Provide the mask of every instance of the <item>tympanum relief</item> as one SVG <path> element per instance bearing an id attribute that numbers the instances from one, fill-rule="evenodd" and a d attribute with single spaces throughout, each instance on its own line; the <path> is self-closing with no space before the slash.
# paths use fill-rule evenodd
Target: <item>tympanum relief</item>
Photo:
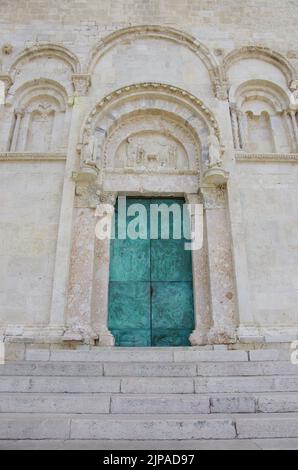
<path id="1" fill-rule="evenodd" d="M 180 143 L 170 136 L 164 135 L 155 131 L 147 131 L 128 136 L 120 145 L 116 153 L 115 162 L 115 168 L 124 168 L 127 170 L 135 170 L 139 171 L 148 170 L 154 171 L 186 169 L 189 169 L 188 159 L 187 155 L 181 143 Z"/>
<path id="2" fill-rule="evenodd" d="M 146 114 L 146 115 L 128 119 L 124 119 L 122 123 L 110 132 L 106 140 L 104 148 L 104 167 L 108 169 L 139 172 L 173 172 L 194 171 L 198 172 L 200 165 L 200 150 L 191 133 L 188 129 L 184 128 L 180 122 L 172 121 L 167 116 L 163 116 Z"/>

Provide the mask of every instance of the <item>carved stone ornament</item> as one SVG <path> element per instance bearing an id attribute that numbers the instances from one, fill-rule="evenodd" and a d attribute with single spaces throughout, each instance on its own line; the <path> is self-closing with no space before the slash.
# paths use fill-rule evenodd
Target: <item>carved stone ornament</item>
<path id="1" fill-rule="evenodd" d="M 228 179 L 229 173 L 222 168 L 222 157 L 224 150 L 220 143 L 218 138 L 212 130 L 208 138 L 209 151 L 208 160 L 208 164 L 207 162 L 208 167 L 204 174 L 204 182 L 212 184 L 219 185 L 225 184 Z"/>
<path id="2" fill-rule="evenodd" d="M 98 191 L 99 200 L 101 204 L 108 204 L 114 206 L 116 202 L 117 198 L 117 193 L 115 192 L 102 192 Z"/>
<path id="3" fill-rule="evenodd" d="M 226 325 L 212 327 L 208 335 L 209 343 L 212 344 L 232 344 L 236 343 L 237 339 L 236 331 L 235 327 L 227 327 Z"/>
<path id="4" fill-rule="evenodd" d="M 214 168 L 210 168 L 204 172 L 204 182 L 217 185 L 222 185 L 226 183 L 229 177 L 229 173 L 227 171 L 220 167 L 212 167 Z"/>
<path id="5" fill-rule="evenodd" d="M 212 130 L 208 138 L 209 153 L 208 156 L 208 166 L 209 168 L 220 167 L 222 166 L 222 158 L 223 150 L 222 146 L 221 146 L 218 138 Z"/>
<path id="6" fill-rule="evenodd" d="M 261 163 L 272 162 L 281 162 L 298 163 L 298 154 L 296 153 L 287 154 L 269 153 L 263 154 L 265 153 L 250 153 L 240 152 L 235 154 L 235 158 L 237 162 L 257 162 Z"/>
<path id="7" fill-rule="evenodd" d="M 73 179 L 76 183 L 75 194 L 76 198 L 75 205 L 77 207 L 89 207 L 94 208 L 100 203 L 99 194 L 100 196 L 99 188 L 100 190 L 99 184 L 96 183 L 96 179 L 93 180 L 89 178 L 88 174 L 82 171 L 79 173 L 73 173 Z M 87 173 L 88 168 L 83 168 Z"/>
<path id="8" fill-rule="evenodd" d="M 0 74 L 0 82 L 1 80 L 4 84 L 5 88 L 5 94 L 6 96 L 8 92 L 13 83 L 12 78 L 8 75 L 4 74 Z"/>
<path id="9" fill-rule="evenodd" d="M 214 83 L 214 91 L 216 98 L 222 101 L 224 101 L 228 99 L 228 88 L 226 83 L 222 83 L 218 81 Z"/>
<path id="10" fill-rule="evenodd" d="M 91 85 L 91 78 L 89 74 L 73 74 L 72 76 L 72 80 L 76 94 L 80 96 L 85 96 L 88 92 L 88 90 Z"/>
<path id="11" fill-rule="evenodd" d="M 201 193 L 203 197 L 203 202 L 205 210 L 206 209 L 220 209 L 225 207 L 226 205 L 226 188 L 223 184 L 222 186 L 212 187 L 205 187 L 201 188 Z"/>
<path id="12" fill-rule="evenodd" d="M 13 50 L 13 48 L 12 44 L 8 43 L 7 43 L 2 46 L 2 52 L 4 55 L 8 55 L 12 54 Z"/>

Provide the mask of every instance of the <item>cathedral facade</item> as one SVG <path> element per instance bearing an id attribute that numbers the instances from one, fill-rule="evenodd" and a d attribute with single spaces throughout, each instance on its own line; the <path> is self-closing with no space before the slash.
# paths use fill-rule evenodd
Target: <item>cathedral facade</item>
<path id="1" fill-rule="evenodd" d="M 137 345 L 190 345 L 227 344 L 237 348 L 242 344 L 290 343 L 298 338 L 298 66 L 297 7 L 292 1 L 274 2 L 208 2 L 154 0 L 62 2 L 55 8 L 44 1 L 20 1 L 9 11 L 1 4 L 0 109 L 0 274 L 0 338 L 20 350 L 27 344 L 60 345 L 94 344 L 98 346 Z M 183 268 L 178 249 L 159 244 L 159 252 L 150 244 L 150 260 L 158 258 L 158 276 L 150 267 L 148 279 L 143 278 L 141 258 L 145 249 L 130 242 L 128 258 L 111 249 L 111 240 L 96 237 L 96 228 L 103 206 L 112 220 L 121 198 L 125 196 L 135 201 L 178 200 L 198 207 L 203 236 L 202 247 L 191 252 L 189 270 Z M 163 331 L 165 342 L 153 343 L 155 311 L 168 318 Z M 185 305 L 191 303 L 191 321 L 185 326 Z M 148 300 L 140 287 L 145 281 L 149 285 Z M 173 330 L 184 331 L 179 341 Z M 178 283 L 172 293 L 170 282 Z M 117 313 L 123 318 L 117 323 Z"/>

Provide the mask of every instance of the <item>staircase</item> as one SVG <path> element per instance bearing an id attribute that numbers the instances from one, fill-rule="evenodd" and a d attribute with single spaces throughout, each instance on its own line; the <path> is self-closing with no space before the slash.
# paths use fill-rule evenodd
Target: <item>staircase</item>
<path id="1" fill-rule="evenodd" d="M 0 449 L 151 449 L 298 449 L 298 366 L 290 364 L 290 349 L 241 350 L 186 348 L 93 348 L 88 350 L 83 348 L 76 350 L 26 350 L 26 360 L 18 363 L 10 362 L 0 366 Z"/>

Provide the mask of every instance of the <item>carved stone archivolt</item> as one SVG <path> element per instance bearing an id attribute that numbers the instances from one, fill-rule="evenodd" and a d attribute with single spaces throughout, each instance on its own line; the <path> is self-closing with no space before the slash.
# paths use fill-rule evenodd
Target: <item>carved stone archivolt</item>
<path id="1" fill-rule="evenodd" d="M 91 167 L 95 167 L 99 169 L 125 169 L 160 171 L 164 170 L 181 171 L 200 171 L 200 167 L 207 164 L 209 152 L 207 135 L 211 132 L 220 146 L 221 138 L 219 128 L 213 115 L 199 99 L 185 91 L 165 84 L 155 83 L 143 83 L 125 87 L 116 91 L 102 99 L 93 109 L 85 121 L 78 146 L 80 157 L 81 173 L 89 172 Z M 216 150 L 214 144 L 211 157 L 215 158 Z"/>
<path id="2" fill-rule="evenodd" d="M 227 99 L 227 88 L 224 79 L 224 73 L 216 58 L 208 48 L 191 35 L 173 28 L 155 25 L 147 25 L 143 26 L 134 26 L 118 30 L 107 36 L 95 46 L 91 52 L 89 62 L 87 66 L 88 73 L 92 74 L 96 65 L 107 52 L 119 44 L 123 44 L 123 41 L 134 41 L 139 39 L 152 38 L 173 42 L 189 50 L 202 61 L 209 73 L 210 78 L 215 95 L 219 100 Z"/>
<path id="3" fill-rule="evenodd" d="M 9 69 L 9 74 L 14 78 L 17 74 L 17 72 L 23 68 L 25 64 L 34 60 L 40 59 L 44 60 L 46 59 L 48 63 L 51 62 L 47 59 L 50 57 L 63 64 L 64 64 L 67 69 L 70 73 L 77 74 L 81 73 L 81 66 L 79 60 L 75 54 L 68 49 L 60 45 L 55 44 L 51 43 L 45 44 L 37 43 L 32 46 L 27 48 L 17 55 Z"/>
<path id="4" fill-rule="evenodd" d="M 223 61 L 223 68 L 225 72 L 225 80 L 229 69 L 235 62 L 245 59 L 258 59 L 263 61 L 268 62 L 276 66 L 283 74 L 289 87 L 293 80 L 297 79 L 297 74 L 294 68 L 290 62 L 281 54 L 269 48 L 263 46 L 257 45 L 247 45 L 234 50 L 229 53 L 225 57 Z"/>

